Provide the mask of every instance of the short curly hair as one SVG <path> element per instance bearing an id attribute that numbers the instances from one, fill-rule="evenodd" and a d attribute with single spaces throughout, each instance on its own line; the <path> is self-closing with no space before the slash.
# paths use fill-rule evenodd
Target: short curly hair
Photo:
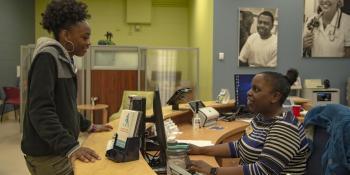
<path id="1" fill-rule="evenodd" d="M 58 39 L 59 32 L 63 29 L 67 29 L 73 25 L 77 23 L 85 20 L 90 18 L 91 17 L 87 10 L 87 6 L 85 3 L 76 1 L 77 0 L 52 0 L 47 6 L 45 12 L 41 14 L 42 18 L 41 26 L 49 32 L 49 33 L 53 32 L 55 39 Z"/>

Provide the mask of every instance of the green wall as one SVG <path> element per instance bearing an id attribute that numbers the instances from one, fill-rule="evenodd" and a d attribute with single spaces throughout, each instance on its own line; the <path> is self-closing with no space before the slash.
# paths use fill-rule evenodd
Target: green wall
<path id="1" fill-rule="evenodd" d="M 190 3 L 190 23 L 189 27 L 190 35 L 189 33 L 190 39 L 190 47 L 200 48 L 199 71 L 199 78 L 200 96 L 202 100 L 209 100 L 213 99 L 212 94 L 212 69 L 213 63 L 212 59 L 213 39 L 213 0 L 191 0 Z"/>
<path id="2" fill-rule="evenodd" d="M 92 17 L 89 21 L 92 30 L 91 43 L 96 46 L 98 40 L 103 39 L 106 31 L 111 31 L 113 35 L 112 41 L 119 45 L 158 47 L 196 47 L 200 48 L 199 83 L 200 99 L 205 100 L 212 99 L 212 62 L 211 58 L 212 52 L 212 38 L 213 0 L 152 0 L 152 15 L 151 24 L 141 25 L 139 31 L 135 30 L 135 24 L 126 24 L 126 0 L 82 0 L 88 4 L 88 10 Z M 50 0 L 36 0 L 35 23 L 35 38 L 42 36 L 50 36 L 44 31 L 40 25 L 41 18 L 41 14 Z M 190 73 L 185 73 L 184 77 L 190 75 Z"/>
<path id="3" fill-rule="evenodd" d="M 169 5 L 158 3 L 152 5 L 152 15 L 151 24 L 144 25 L 140 25 L 140 31 L 135 31 L 135 25 L 130 25 L 126 23 L 126 0 L 84 0 L 88 6 L 88 10 L 92 17 L 89 21 L 92 31 L 91 40 L 93 45 L 96 45 L 98 40 L 105 39 L 104 34 L 108 31 L 112 32 L 113 36 L 112 40 L 118 45 L 138 45 L 147 46 L 170 47 L 188 47 L 188 7 L 181 3 L 174 3 Z M 36 0 L 36 38 L 43 36 L 48 36 L 47 32 L 43 30 L 39 23 L 41 20 L 41 14 L 44 10 L 49 0 Z"/>

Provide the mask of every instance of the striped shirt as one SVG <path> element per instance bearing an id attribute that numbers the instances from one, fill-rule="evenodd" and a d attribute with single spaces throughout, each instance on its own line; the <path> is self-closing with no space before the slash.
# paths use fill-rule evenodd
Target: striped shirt
<path id="1" fill-rule="evenodd" d="M 267 120 L 259 114 L 255 117 L 253 119 L 245 134 L 238 141 L 230 142 L 229 144 L 231 156 L 235 158 L 240 158 L 243 167 L 244 175 L 256 175 L 261 174 L 265 175 L 290 174 L 305 174 L 307 157 L 309 150 L 306 139 L 303 125 L 293 116 L 291 112 L 287 112 L 282 116 L 275 117 Z M 249 132 L 249 127 L 251 128 L 251 132 Z"/>

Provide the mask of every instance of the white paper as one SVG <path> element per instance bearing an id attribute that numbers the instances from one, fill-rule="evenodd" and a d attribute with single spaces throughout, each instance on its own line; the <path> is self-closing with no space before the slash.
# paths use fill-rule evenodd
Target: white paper
<path id="1" fill-rule="evenodd" d="M 177 142 L 192 144 L 198 146 L 210 146 L 215 145 L 209 140 L 177 140 Z"/>
<path id="2" fill-rule="evenodd" d="M 110 139 L 112 140 L 108 140 L 106 147 L 106 151 L 112 149 L 113 148 L 114 140 L 115 139 Z"/>

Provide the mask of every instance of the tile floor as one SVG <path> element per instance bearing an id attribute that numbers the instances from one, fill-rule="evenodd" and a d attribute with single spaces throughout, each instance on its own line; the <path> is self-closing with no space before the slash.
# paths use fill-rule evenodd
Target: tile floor
<path id="1" fill-rule="evenodd" d="M 23 154 L 20 148 L 21 137 L 20 128 L 20 123 L 14 117 L 14 112 L 10 112 L 4 115 L 4 119 L 2 123 L 0 123 L 0 175 L 31 175 L 27 169 L 23 156 Z M 82 143 L 88 135 L 86 134 L 81 134 L 79 138 L 79 142 Z"/>
<path id="2" fill-rule="evenodd" d="M 29 175 L 29 171 L 27 169 L 20 146 L 21 138 L 20 127 L 20 123 L 14 119 L 14 112 L 10 112 L 4 115 L 4 119 L 2 123 L 0 123 L 0 175 Z"/>

